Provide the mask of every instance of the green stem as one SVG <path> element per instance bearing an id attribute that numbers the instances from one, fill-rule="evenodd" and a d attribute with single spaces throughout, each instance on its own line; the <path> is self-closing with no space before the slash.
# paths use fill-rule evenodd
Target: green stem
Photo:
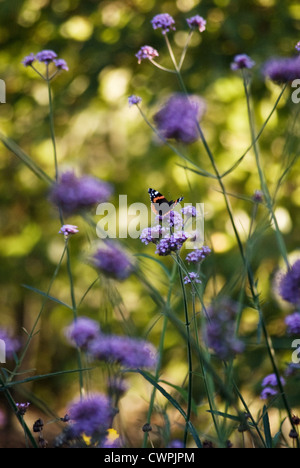
<path id="1" fill-rule="evenodd" d="M 246 98 L 248 118 L 251 136 L 252 144 L 254 151 L 258 173 L 260 181 L 262 191 L 264 195 L 266 200 L 266 204 L 274 224 L 278 245 L 283 258 L 286 264 L 287 268 L 289 268 L 289 263 L 285 243 L 282 235 L 278 225 L 277 219 L 274 212 L 272 199 L 270 194 L 261 163 L 259 151 L 257 141 L 255 134 L 255 128 L 253 114 L 251 107 L 251 98 L 249 88 L 247 82 L 247 78 L 246 74 L 244 70 L 242 70 L 243 81 Z"/>
<path id="2" fill-rule="evenodd" d="M 17 363 L 8 380 L 8 381 L 12 381 L 21 365 L 24 359 L 31 341 L 35 333 L 36 328 L 40 319 L 48 298 L 46 297 L 43 301 L 41 308 L 38 314 L 30 333 L 29 332 L 28 338 L 25 344 L 21 357 L 19 358 Z M 62 263 L 64 257 L 67 250 L 66 244 L 63 251 L 59 262 L 52 277 L 49 285 L 47 291 L 47 297 L 50 293 L 50 291 L 55 280 Z"/>
<path id="3" fill-rule="evenodd" d="M 155 380 L 158 381 L 159 375 L 161 368 L 165 337 L 167 327 L 168 319 L 168 313 L 164 313 L 163 322 L 158 352 L 158 357 L 159 355 L 158 362 L 156 367 L 155 376 Z M 169 287 L 167 299 L 166 306 L 167 312 L 170 307 L 171 297 L 176 275 L 177 271 L 177 265 L 174 263 L 171 277 Z M 156 391 L 156 387 L 153 387 L 147 416 L 147 423 L 150 424 L 151 420 L 151 416 L 153 411 L 155 399 Z M 147 431 L 144 436 L 142 448 L 146 447 L 148 436 Z"/>
<path id="4" fill-rule="evenodd" d="M 50 131 L 53 148 L 54 155 L 55 175 L 55 179 L 57 182 L 58 178 L 58 169 L 57 152 L 56 148 L 55 129 L 54 124 L 53 107 L 53 103 L 51 89 L 50 83 L 51 79 L 49 76 L 49 69 L 47 64 L 47 75 L 46 73 L 47 79 L 48 92 L 49 106 L 49 113 Z"/>
<path id="5" fill-rule="evenodd" d="M 238 244 L 239 249 L 247 275 L 250 289 L 254 304 L 259 314 L 260 320 L 269 357 L 275 374 L 282 399 L 284 405 L 290 422 L 294 430 L 295 429 L 290 408 L 281 382 L 279 372 L 274 357 L 274 352 L 270 337 L 269 336 L 266 327 L 259 299 L 259 295 L 256 289 L 256 284 L 252 270 L 248 260 L 244 252 L 244 248 L 235 224 L 235 222 L 225 187 L 215 162 L 214 157 L 205 138 L 200 124 L 198 122 L 198 128 L 201 139 L 217 178 L 224 198 L 227 211 L 229 215 L 231 224 Z M 187 95 L 187 91 L 179 70 L 176 71 L 183 91 Z M 297 439 L 297 444 L 299 447 L 299 439 Z M 255 137 L 253 137 L 253 142 L 255 142 Z"/>
<path id="6" fill-rule="evenodd" d="M 72 271 L 71 264 L 70 253 L 68 243 L 68 239 L 66 239 L 67 264 L 67 270 L 69 279 L 70 287 L 70 291 L 72 306 L 74 323 L 76 321 L 78 317 L 77 310 L 77 306 L 76 302 L 74 284 Z M 84 393 L 83 375 L 82 368 L 83 370 L 82 362 L 81 351 L 79 347 L 76 347 L 77 354 L 77 358 L 79 373 L 79 380 L 80 396 L 82 397 Z"/>
<path id="7" fill-rule="evenodd" d="M 190 334 L 190 324 L 188 312 L 188 304 L 185 287 L 181 268 L 179 268 L 179 273 L 181 286 L 183 297 L 185 321 L 187 340 L 187 345 L 188 367 L 188 392 L 187 409 L 186 413 L 187 417 L 184 435 L 184 447 L 186 447 L 187 438 L 188 432 L 188 425 L 190 421 L 191 412 L 192 404 L 192 385 L 193 371 L 192 356 Z M 177 258 L 179 255 L 177 252 Z"/>

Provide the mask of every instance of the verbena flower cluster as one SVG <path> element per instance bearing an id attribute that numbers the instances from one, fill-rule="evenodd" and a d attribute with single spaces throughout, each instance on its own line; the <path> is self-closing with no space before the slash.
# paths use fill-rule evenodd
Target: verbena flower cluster
<path id="1" fill-rule="evenodd" d="M 286 301 L 292 304 L 296 305 L 300 305 L 300 260 L 297 260 L 292 266 L 282 277 L 280 281 L 279 288 L 279 292 L 282 298 Z"/>
<path id="2" fill-rule="evenodd" d="M 277 376 L 273 373 L 274 374 L 267 375 L 263 380 L 262 385 L 263 389 L 261 393 L 261 399 L 265 400 L 275 396 L 278 395 L 279 391 L 278 384 Z M 280 376 L 281 385 L 284 386 L 286 382 L 284 378 Z"/>
<path id="3" fill-rule="evenodd" d="M 269 78 L 273 81 L 280 84 L 283 83 L 287 83 L 297 79 L 300 77 L 300 57 L 295 57 L 289 58 L 283 57 L 285 58 L 275 58 L 268 60 L 265 64 L 263 68 L 263 72 L 264 76 Z"/>
<path id="4" fill-rule="evenodd" d="M 62 70 L 67 71 L 69 70 L 68 66 L 65 60 L 60 58 L 58 58 L 57 53 L 52 50 L 42 50 L 35 55 L 32 53 L 25 57 L 22 62 L 26 67 L 28 66 L 32 66 L 35 61 L 41 62 L 46 64 L 48 66 L 51 62 L 55 65 L 58 70 Z"/>
<path id="5" fill-rule="evenodd" d="M 195 96 L 188 97 L 180 93 L 172 95 L 169 99 L 155 115 L 154 118 L 157 128 L 164 138 L 169 139 L 173 139 L 188 144 L 192 143 L 200 138 L 198 124 L 205 112 L 206 108 L 204 100 Z"/>
<path id="6" fill-rule="evenodd" d="M 112 194 L 113 190 L 110 184 L 94 177 L 85 175 L 79 177 L 72 171 L 68 171 L 61 174 L 58 181 L 52 186 L 50 193 L 50 201 L 61 209 L 66 215 L 70 215 L 92 207 L 96 204 L 107 201 Z"/>
<path id="7" fill-rule="evenodd" d="M 123 251 L 120 247 L 107 241 L 105 247 L 99 247 L 93 255 L 91 262 L 97 270 L 98 270 L 103 274 L 109 277 L 114 278 L 118 280 L 125 280 L 133 272 L 134 266 L 132 262 L 127 253 Z"/>
<path id="8" fill-rule="evenodd" d="M 76 320 L 69 326 L 65 329 L 65 334 L 69 342 L 74 346 L 81 348 L 86 351 L 88 355 L 94 359 L 101 360 L 113 364 L 117 364 L 120 366 L 133 369 L 138 368 L 151 368 L 155 367 L 158 358 L 156 349 L 151 343 L 142 339 L 103 333 L 100 329 L 99 323 L 87 317 L 82 317 Z"/>
<path id="9" fill-rule="evenodd" d="M 78 437 L 83 435 L 90 436 L 95 436 L 95 435 L 104 437 L 111 424 L 114 414 L 114 413 L 110 400 L 106 395 L 98 393 L 92 394 L 83 399 L 79 399 L 70 404 L 68 410 L 68 414 L 70 421 L 69 433 L 70 437 Z"/>

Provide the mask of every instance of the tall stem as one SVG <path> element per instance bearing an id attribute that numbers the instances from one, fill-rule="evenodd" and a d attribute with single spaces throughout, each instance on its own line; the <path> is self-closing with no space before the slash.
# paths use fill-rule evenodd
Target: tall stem
<path id="1" fill-rule="evenodd" d="M 248 117 L 251 136 L 256 162 L 259 177 L 262 191 L 265 197 L 268 210 L 273 221 L 275 229 L 278 245 L 283 258 L 286 264 L 287 268 L 289 268 L 289 263 L 285 243 L 283 237 L 279 228 L 277 219 L 274 212 L 272 200 L 265 177 L 264 172 L 262 168 L 258 146 L 257 141 L 255 134 L 255 128 L 253 114 L 251 107 L 251 100 L 249 88 L 247 81 L 246 71 L 242 70 L 244 88 L 246 97 Z"/>

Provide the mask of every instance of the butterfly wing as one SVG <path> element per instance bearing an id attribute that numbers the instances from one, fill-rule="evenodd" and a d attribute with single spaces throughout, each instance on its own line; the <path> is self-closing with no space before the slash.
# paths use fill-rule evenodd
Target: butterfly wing
<path id="1" fill-rule="evenodd" d="M 150 196 L 151 204 L 152 211 L 157 215 L 162 216 L 166 216 L 176 204 L 180 202 L 183 198 L 184 197 L 181 197 L 174 201 L 173 200 L 169 201 L 158 191 L 151 188 L 150 189 L 149 187 L 148 192 Z"/>

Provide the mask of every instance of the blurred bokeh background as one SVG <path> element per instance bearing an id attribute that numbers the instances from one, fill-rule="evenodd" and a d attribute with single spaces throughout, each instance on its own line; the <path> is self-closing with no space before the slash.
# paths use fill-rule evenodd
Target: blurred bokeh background
<path id="1" fill-rule="evenodd" d="M 168 94 L 179 90 L 176 77 L 159 70 L 146 61 L 139 65 L 135 56 L 141 45 L 151 45 L 159 51 L 159 63 L 168 67 L 171 63 L 161 31 L 153 31 L 150 21 L 155 14 L 168 12 L 176 20 L 176 31 L 169 36 L 176 56 L 180 55 L 188 33 L 186 18 L 199 14 L 207 20 L 207 29 L 203 34 L 194 33 L 183 67 L 183 77 L 189 92 L 204 97 L 207 103 L 207 112 L 203 121 L 203 129 L 221 172 L 229 168 L 249 146 L 250 140 L 243 84 L 239 75 L 229 70 L 232 59 L 237 53 L 247 53 L 257 62 L 252 74 L 252 87 L 257 129 L 261 127 L 279 95 L 280 87 L 264 80 L 260 70 L 264 62 L 272 56 L 293 56 L 295 44 L 300 40 L 300 6 L 298 0 L 183 0 L 169 1 L 147 0 L 21 0 L 0 0 L 0 78 L 5 80 L 7 90 L 6 103 L 0 105 L 0 131 L 12 139 L 53 178 L 54 170 L 48 116 L 48 98 L 46 85 L 30 67 L 26 68 L 21 63 L 24 56 L 45 49 L 52 49 L 69 64 L 69 71 L 61 73 L 53 82 L 55 128 L 60 169 L 73 168 L 80 173 L 91 174 L 113 183 L 115 191 L 112 201 L 118 206 L 118 194 L 128 195 L 128 203 L 149 202 L 148 187 L 154 187 L 171 197 L 184 196 L 187 203 L 205 202 L 205 224 L 206 242 L 215 252 L 203 267 L 207 278 L 207 301 L 225 285 L 230 293 L 240 267 L 239 257 L 222 197 L 215 182 L 179 167 L 182 162 L 169 148 L 159 143 L 136 109 L 128 106 L 128 96 L 134 93 L 142 97 L 142 108 L 150 120 Z M 0 250 L 0 326 L 9 327 L 17 335 L 22 335 L 22 327 L 30 331 L 43 299 L 21 285 L 25 284 L 46 291 L 63 249 L 63 237 L 56 234 L 59 228 L 57 213 L 47 201 L 47 186 L 39 179 L 13 154 L 1 145 Z M 140 281 L 134 277 L 121 284 L 98 283 L 81 306 L 80 313 L 100 320 L 104 330 L 147 337 L 156 345 L 159 340 L 161 320 L 154 326 L 160 310 Z M 63 329 L 72 319 L 71 311 L 48 301 L 22 370 L 33 369 L 39 374 L 77 367 L 76 355 L 64 340 Z M 288 88 L 260 141 L 261 155 L 272 195 L 276 189 L 276 184 L 288 163 L 299 151 L 298 105 L 293 103 Z M 268 227 L 256 244 L 252 259 L 258 278 L 268 324 L 283 362 L 290 360 L 290 343 L 285 337 L 283 318 L 287 310 L 272 291 L 273 274 L 282 265 L 273 229 Z M 277 193 L 277 216 L 290 254 L 296 256 L 299 242 L 300 173 L 296 163 Z M 259 185 L 251 150 L 240 166 L 225 179 L 241 234 L 245 238 L 249 226 L 253 204 L 248 201 Z M 71 374 L 30 385 L 25 391 L 34 393 L 37 415 L 49 408 L 59 414 L 77 391 L 77 381 Z M 84 261 L 90 239 L 97 236 L 80 217 L 71 217 L 68 222 L 79 225 L 80 233 L 72 239 L 71 251 L 77 299 L 81 297 L 96 276 L 96 272 Z M 238 363 L 237 378 L 251 400 L 259 394 L 261 378 L 272 370 L 261 346 L 251 346 Z M 185 344 L 177 330 L 169 325 L 164 358 L 164 377 L 177 385 L 182 385 L 187 369 Z M 130 377 L 134 388 L 127 398 L 133 413 L 146 410 L 150 389 L 139 376 Z M 165 296 L 168 282 L 161 268 L 149 259 L 141 258 L 141 268 L 147 279 Z M 52 295 L 69 302 L 69 286 L 65 263 L 52 288 Z M 201 143 L 195 143 L 182 151 L 209 172 L 211 168 Z M 244 314 L 243 331 L 252 344 L 256 341 L 257 315 L 250 307 Z M 127 239 L 124 243 L 132 252 L 154 254 L 154 246 L 145 247 L 138 239 Z M 144 421 L 143 415 L 128 425 L 133 434 Z M 106 388 L 96 372 L 90 375 L 91 383 Z M 196 401 L 201 404 L 201 382 L 198 382 Z M 262 207 L 257 214 L 264 221 L 266 213 Z M 16 399 L 25 399 L 26 395 L 15 393 Z M 174 302 L 180 315 L 182 304 Z M 170 260 L 164 259 L 169 268 Z"/>

